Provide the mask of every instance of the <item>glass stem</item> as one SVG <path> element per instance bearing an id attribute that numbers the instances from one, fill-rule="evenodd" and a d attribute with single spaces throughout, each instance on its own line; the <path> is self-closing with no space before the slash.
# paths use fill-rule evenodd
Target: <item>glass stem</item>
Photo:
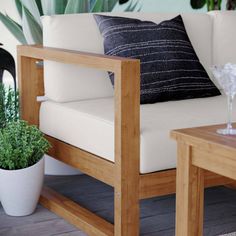
<path id="1" fill-rule="evenodd" d="M 230 130 L 232 129 L 232 115 L 233 103 L 234 95 L 229 95 L 227 96 L 228 98 L 228 118 L 227 129 Z"/>

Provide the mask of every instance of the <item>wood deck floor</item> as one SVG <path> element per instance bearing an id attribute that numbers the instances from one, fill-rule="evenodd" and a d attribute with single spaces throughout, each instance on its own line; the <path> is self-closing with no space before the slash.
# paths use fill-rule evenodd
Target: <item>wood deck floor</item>
<path id="1" fill-rule="evenodd" d="M 85 175 L 79 176 L 70 176 L 66 177 L 48 176 L 44 179 L 47 185 L 64 194 L 74 200 L 78 201 L 82 205 L 94 211 L 94 212 L 112 222 L 113 222 L 113 189 L 110 187 Z M 0 236 L 84 236 L 86 235 L 52 213 L 40 206 L 39 205 L 34 215 L 23 217 L 10 217 L 5 215 L 0 204 Z M 204 235 L 211 236 L 219 235 L 225 233 L 236 231 L 236 191 L 222 187 L 217 187 L 206 190 L 205 197 L 205 216 Z M 141 235 L 150 236 L 174 236 L 175 208 L 175 195 L 167 195 L 169 196 L 159 197 L 141 201 Z"/>

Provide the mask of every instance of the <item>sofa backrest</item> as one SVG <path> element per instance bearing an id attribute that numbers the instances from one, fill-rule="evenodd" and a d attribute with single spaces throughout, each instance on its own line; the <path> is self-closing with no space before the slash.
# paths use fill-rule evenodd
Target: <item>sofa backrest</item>
<path id="1" fill-rule="evenodd" d="M 77 101 L 80 100 L 96 98 L 113 96 L 113 89 L 108 76 L 107 72 L 84 68 L 73 65 L 68 65 L 50 61 L 46 61 L 44 69 L 45 77 L 45 95 L 50 99 L 59 102 Z M 62 15 L 52 16 L 46 16 L 42 18 L 43 24 L 44 46 L 74 50 L 91 52 L 103 54 L 103 40 L 92 14 L 88 14 L 83 14 Z M 213 16 L 208 14 L 200 13 L 185 13 L 180 15 L 182 15 L 186 28 L 187 32 L 199 58 L 206 70 L 209 72 L 209 68 L 213 62 L 212 40 L 213 36 Z M 129 12 L 131 13 L 112 13 L 115 15 L 133 18 L 137 18 L 143 20 L 149 20 L 158 23 L 164 20 L 170 19 L 179 14 L 175 13 L 135 13 Z M 218 46 L 218 41 L 214 44 L 220 49 Z"/>
<path id="2" fill-rule="evenodd" d="M 236 63 L 236 11 L 215 11 L 208 14 L 212 16 L 213 24 L 213 64 L 216 65 L 222 65 L 228 62 L 235 63 Z"/>

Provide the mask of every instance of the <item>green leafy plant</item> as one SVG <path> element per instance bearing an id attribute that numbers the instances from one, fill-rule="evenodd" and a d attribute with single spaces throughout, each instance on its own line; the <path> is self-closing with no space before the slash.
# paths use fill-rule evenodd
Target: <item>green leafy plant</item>
<path id="1" fill-rule="evenodd" d="M 191 0 L 191 4 L 192 8 L 197 9 L 199 9 L 207 5 L 207 7 L 208 11 L 215 10 L 221 10 L 222 4 L 222 0 Z M 226 9 L 229 10 L 235 10 L 236 8 L 236 0 L 227 0 L 226 5 Z"/>
<path id="2" fill-rule="evenodd" d="M 5 128 L 0 130 L 0 168 L 8 170 L 15 170 L 29 167 L 37 163 L 42 157 L 44 153 L 48 150 L 50 146 L 48 141 L 44 137 L 42 132 L 35 126 L 28 125 L 27 122 L 20 120 L 21 121 L 16 121 L 8 123 Z"/>
<path id="3" fill-rule="evenodd" d="M 0 13 L 0 19 L 10 32 L 23 44 L 42 44 L 42 25 L 40 17 L 44 15 L 65 14 L 77 13 L 96 12 L 109 12 L 113 10 L 116 4 L 120 2 L 117 0 L 15 0 L 16 7 L 20 16 L 21 20 L 21 24 L 18 23 L 6 14 Z M 137 7 L 138 2 L 135 0 L 131 0 L 127 7 L 124 11 L 134 11 Z M 126 0 L 120 1 L 121 3 L 125 3 L 128 1 Z"/>
<path id="4" fill-rule="evenodd" d="M 17 121 L 19 118 L 19 93 L 13 89 L 11 87 L 7 88 L 1 83 L 0 84 L 0 129 L 4 128 L 9 122 Z"/>

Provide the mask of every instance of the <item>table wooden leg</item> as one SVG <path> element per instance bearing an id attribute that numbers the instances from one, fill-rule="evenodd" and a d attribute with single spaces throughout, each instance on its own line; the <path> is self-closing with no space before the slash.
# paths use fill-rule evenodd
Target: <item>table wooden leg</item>
<path id="1" fill-rule="evenodd" d="M 176 202 L 176 236 L 203 236 L 203 212 L 204 190 L 204 177 L 203 170 L 191 164 L 191 146 L 178 141 L 178 149 L 177 172 L 177 179 Z"/>

